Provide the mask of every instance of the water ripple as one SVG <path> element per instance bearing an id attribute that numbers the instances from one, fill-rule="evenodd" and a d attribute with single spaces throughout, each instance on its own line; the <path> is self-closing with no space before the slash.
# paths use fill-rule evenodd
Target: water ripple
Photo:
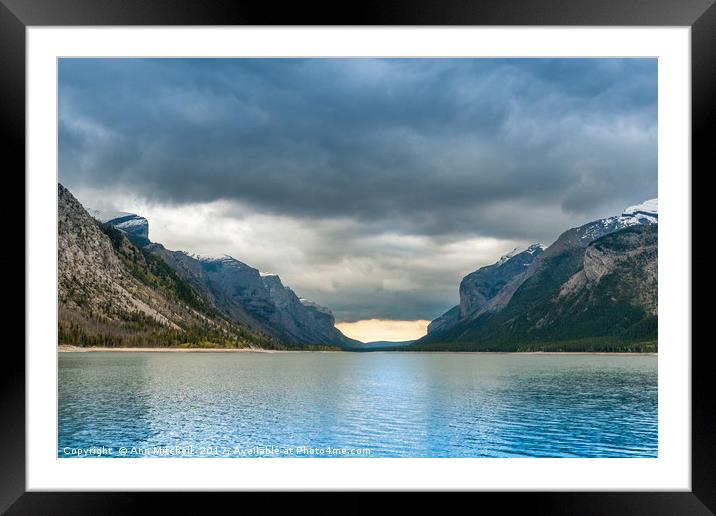
<path id="1" fill-rule="evenodd" d="M 119 447 L 189 447 L 181 456 L 247 456 L 241 451 L 258 447 L 295 448 L 299 447 L 368 449 L 372 457 L 657 457 L 657 358 L 653 356 L 428 354 L 408 353 L 297 353 L 257 354 L 139 353 L 60 353 L 58 457 L 67 457 L 66 448 L 112 447 L 111 456 L 119 456 Z M 255 456 L 273 456 L 259 451 Z"/>

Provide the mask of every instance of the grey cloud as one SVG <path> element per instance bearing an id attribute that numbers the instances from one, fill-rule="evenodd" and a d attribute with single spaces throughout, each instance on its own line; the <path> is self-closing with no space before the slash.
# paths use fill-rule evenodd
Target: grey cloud
<path id="1" fill-rule="evenodd" d="M 613 212 L 657 194 L 657 65 L 654 59 L 241 59 L 237 60 L 61 59 L 59 69 L 60 180 L 70 188 L 91 188 L 110 196 L 119 189 L 159 204 L 176 207 L 222 200 L 241 207 L 242 212 L 294 217 L 322 231 L 323 248 L 306 251 L 313 259 L 333 265 L 349 252 L 386 264 L 350 243 L 362 236 L 386 233 L 428 236 L 435 246 L 476 237 L 523 241 L 550 241 L 566 228 Z M 331 300 L 333 309 L 351 319 L 361 313 L 372 316 L 431 317 L 448 296 L 420 296 L 371 288 Z M 445 277 L 419 270 L 409 271 L 415 281 L 448 293 Z M 321 221 L 353 220 L 349 234 L 340 233 Z M 398 251 L 387 245 L 382 257 Z"/>

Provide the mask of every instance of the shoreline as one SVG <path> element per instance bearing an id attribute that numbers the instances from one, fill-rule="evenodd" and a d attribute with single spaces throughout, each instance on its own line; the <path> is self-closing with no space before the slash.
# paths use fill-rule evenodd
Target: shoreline
<path id="1" fill-rule="evenodd" d="M 605 351 L 601 352 L 595 351 L 420 351 L 416 350 L 410 351 L 389 351 L 391 352 L 402 353 L 425 354 L 472 354 L 495 355 L 608 355 L 623 356 L 627 355 L 640 356 L 648 356 L 650 355 L 657 356 L 659 352 L 623 352 Z"/>
<path id="2" fill-rule="evenodd" d="M 507 354 L 518 355 L 603 355 L 626 356 L 658 356 L 658 352 L 575 352 L 571 351 L 565 352 L 554 351 L 544 352 L 540 351 L 528 352 L 467 351 L 384 351 L 379 349 L 370 351 L 363 350 L 359 351 L 307 350 L 275 350 L 256 348 L 205 348 L 135 347 L 102 347 L 98 346 L 86 347 L 67 345 L 58 345 L 58 352 L 74 352 L 81 353 L 104 352 L 147 352 L 170 353 L 190 353 L 194 352 L 203 353 L 310 353 L 338 353 L 342 352 L 357 353 L 371 353 L 382 352 L 387 353 L 436 354 L 468 354 L 501 355 Z"/>
<path id="3" fill-rule="evenodd" d="M 96 346 L 86 347 L 67 345 L 58 345 L 58 352 L 76 352 L 80 353 L 91 352 L 177 352 L 226 352 L 231 353 L 235 352 L 252 353 L 276 353 L 295 352 L 292 350 L 275 350 L 256 348 L 190 348 L 168 347 L 108 347 Z M 304 350 L 296 350 L 295 351 L 301 352 Z"/>

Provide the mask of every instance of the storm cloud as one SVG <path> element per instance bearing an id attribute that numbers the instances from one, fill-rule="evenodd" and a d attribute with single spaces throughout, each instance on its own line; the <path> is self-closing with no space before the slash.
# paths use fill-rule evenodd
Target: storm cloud
<path id="1" fill-rule="evenodd" d="M 382 319 L 431 319 L 456 302 L 459 278 L 516 246 L 538 241 L 550 243 L 561 231 L 657 195 L 657 61 L 652 59 L 61 59 L 59 66 L 59 179 L 87 205 L 141 212 L 150 219 L 150 238 L 171 247 L 197 252 L 224 252 L 264 270 L 276 272 L 300 294 L 333 308 L 339 320 Z"/>

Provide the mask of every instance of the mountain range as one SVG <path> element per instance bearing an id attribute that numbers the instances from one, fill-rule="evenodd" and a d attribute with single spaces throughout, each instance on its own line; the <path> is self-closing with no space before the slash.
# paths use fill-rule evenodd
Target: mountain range
<path id="1" fill-rule="evenodd" d="M 656 199 L 626 208 L 621 215 L 600 219 L 566 231 L 549 247 L 538 243 L 508 253 L 492 265 L 485 266 L 465 276 L 459 285 L 459 303 L 431 322 L 426 335 L 416 341 L 363 343 L 345 336 L 336 327 L 332 311 L 298 295 L 275 274 L 263 272 L 229 255 L 207 256 L 169 249 L 149 239 L 149 220 L 135 213 L 86 210 L 65 187 L 58 184 L 58 286 L 60 343 L 107 346 L 185 346 L 369 350 L 556 351 L 657 351 L 657 304 L 658 208 Z"/>
<path id="2" fill-rule="evenodd" d="M 345 336 L 334 326 L 335 320 L 330 310 L 306 299 L 301 299 L 274 274 L 266 274 L 230 256 L 199 256 L 180 251 L 173 251 L 149 240 L 149 224 L 146 218 L 130 213 L 86 210 L 65 187 L 58 185 L 58 290 L 60 310 L 59 325 L 60 343 L 88 345 L 141 346 L 172 345 L 279 348 L 349 348 L 362 344 Z"/>
<path id="3" fill-rule="evenodd" d="M 460 303 L 429 324 L 427 335 L 417 341 L 411 348 L 422 350 L 523 351 L 657 351 L 658 250 L 658 210 L 657 199 L 626 208 L 621 215 L 600 219 L 566 231 L 549 247 L 534 243 L 523 251 L 513 251 L 494 264 L 483 267 L 463 278 L 459 289 Z"/>

